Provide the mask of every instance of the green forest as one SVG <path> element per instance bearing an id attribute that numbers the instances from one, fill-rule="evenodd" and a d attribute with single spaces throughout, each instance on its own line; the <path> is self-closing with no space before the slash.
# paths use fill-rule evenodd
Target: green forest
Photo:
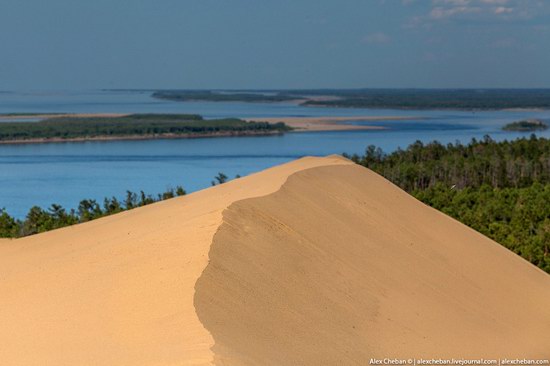
<path id="1" fill-rule="evenodd" d="M 388 179 L 423 202 L 449 215 L 498 242 L 550 274 L 550 140 L 533 136 L 512 141 L 496 142 L 487 136 L 482 141 L 472 140 L 467 146 L 459 143 L 445 145 L 435 142 L 425 144 L 418 142 L 389 154 L 374 146 L 369 146 L 364 155 L 347 156 L 357 163 L 375 171 Z"/>
<path id="2" fill-rule="evenodd" d="M 227 119 L 205 120 L 199 115 L 175 114 L 132 114 L 127 116 L 113 117 L 74 117 L 70 116 L 49 118 L 39 122 L 5 122 L 0 124 L 0 141 L 20 141 L 36 139 L 63 139 L 105 137 L 176 135 L 213 135 L 217 133 L 254 134 L 264 134 L 284 132 L 291 129 L 283 123 L 249 122 L 239 119 Z"/>

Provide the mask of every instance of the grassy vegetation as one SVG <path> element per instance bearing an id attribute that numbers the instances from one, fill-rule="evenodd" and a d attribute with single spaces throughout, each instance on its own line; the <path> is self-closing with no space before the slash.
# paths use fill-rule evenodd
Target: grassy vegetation
<path id="1" fill-rule="evenodd" d="M 524 120 L 508 124 L 503 127 L 503 130 L 512 131 L 517 131 L 524 132 L 541 130 L 545 130 L 549 127 L 540 120 L 534 119 Z"/>
<path id="2" fill-rule="evenodd" d="M 143 136 L 214 135 L 222 133 L 228 134 L 264 134 L 282 132 L 291 129 L 283 123 L 271 124 L 264 122 L 249 122 L 238 119 L 205 120 L 198 115 L 164 114 L 134 114 L 120 117 L 61 117 L 51 118 L 38 122 L 13 122 L 0 124 L 0 141 L 19 141 L 39 139 L 46 139 L 106 138 L 136 136 Z"/>
<path id="3" fill-rule="evenodd" d="M 363 156 L 351 156 L 352 160 L 379 173 L 425 203 L 453 217 L 498 242 L 544 270 L 550 273 L 550 140 L 533 136 L 528 139 L 521 139 L 496 143 L 488 137 L 481 141 L 472 140 L 468 145 L 456 144 L 443 145 L 436 142 L 424 145 L 420 141 L 410 145 L 407 149 L 388 154 L 373 146 L 369 146 Z"/>

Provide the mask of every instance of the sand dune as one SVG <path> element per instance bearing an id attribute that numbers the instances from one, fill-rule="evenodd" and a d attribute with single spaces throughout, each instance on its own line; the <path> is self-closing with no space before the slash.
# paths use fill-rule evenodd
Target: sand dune
<path id="1" fill-rule="evenodd" d="M 211 350 L 214 340 L 198 319 L 193 305 L 194 285 L 207 264 L 212 237 L 222 222 L 222 213 L 231 203 L 242 199 L 269 194 L 279 189 L 289 175 L 304 169 L 322 165 L 343 164 L 340 158 L 319 159 L 308 158 L 189 195 L 83 224 L 13 241 L 0 246 L 0 365 L 153 365 L 208 364 L 213 357 Z"/>
<path id="2" fill-rule="evenodd" d="M 338 157 L 302 159 L 210 189 L 80 225 L 0 244 L 0 365 L 363 365 L 372 357 L 550 357 L 550 276 L 491 240 L 415 200 L 379 176 Z"/>

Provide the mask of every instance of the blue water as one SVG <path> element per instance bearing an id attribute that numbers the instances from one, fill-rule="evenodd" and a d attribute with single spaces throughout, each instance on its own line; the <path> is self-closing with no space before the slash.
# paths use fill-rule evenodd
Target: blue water
<path id="1" fill-rule="evenodd" d="M 32 205 L 46 207 L 53 203 L 59 203 L 68 208 L 75 208 L 81 199 L 90 198 L 101 200 L 106 196 L 123 197 L 127 189 L 135 191 L 143 190 L 148 193 L 158 193 L 181 184 L 190 192 L 207 187 L 218 172 L 223 172 L 229 176 L 246 175 L 306 155 L 320 156 L 336 153 L 362 153 L 367 145 L 374 144 L 389 152 L 418 140 L 426 142 L 436 140 L 445 143 L 458 141 L 465 142 L 488 134 L 496 140 L 512 139 L 530 134 L 505 132 L 501 130 L 503 124 L 526 118 L 550 119 L 550 111 L 528 112 L 491 111 L 474 113 L 462 111 L 420 111 L 314 108 L 308 108 L 289 103 L 238 103 L 178 102 L 160 101 L 150 98 L 148 93 L 90 91 L 86 92 L 28 93 L 0 94 L 0 113 L 62 112 L 85 113 L 99 112 L 140 113 L 198 113 L 208 118 L 229 117 L 306 116 L 336 115 L 341 116 L 413 116 L 419 119 L 381 122 L 352 122 L 358 124 L 382 126 L 387 130 L 290 133 L 283 136 L 134 141 L 96 142 L 24 145 L 0 145 L 0 206 L 14 216 L 23 217 Z M 550 137 L 550 130 L 537 135 Z"/>

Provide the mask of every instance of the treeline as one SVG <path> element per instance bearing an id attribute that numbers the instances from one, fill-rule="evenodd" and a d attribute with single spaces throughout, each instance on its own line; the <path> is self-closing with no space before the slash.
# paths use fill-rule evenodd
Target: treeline
<path id="1" fill-rule="evenodd" d="M 101 204 L 93 199 L 85 199 L 80 202 L 77 209 L 72 209 L 68 211 L 58 204 L 52 204 L 51 207 L 45 210 L 37 206 L 32 207 L 29 211 L 24 220 L 18 220 L 9 215 L 4 209 L 0 209 L 0 237 L 7 238 L 13 238 L 26 236 L 48 231 L 79 223 L 86 222 L 95 219 L 146 205 L 178 196 L 186 195 L 186 191 L 180 185 L 173 189 L 169 189 L 163 193 L 156 196 L 145 194 L 142 190 L 138 193 L 127 191 L 126 196 L 122 201 L 115 197 L 105 198 Z"/>
<path id="2" fill-rule="evenodd" d="M 260 90 L 225 91 L 221 90 L 162 90 L 154 92 L 152 96 L 156 98 L 177 101 L 245 102 L 281 102 L 295 100 L 305 100 L 301 105 L 312 106 L 323 106 L 349 108 L 421 109 L 452 109 L 483 110 L 517 108 L 550 108 L 550 89 L 372 89 L 365 88 L 359 89 Z M 320 96 L 329 98 L 315 98 Z"/>
<path id="3" fill-rule="evenodd" d="M 480 141 L 473 139 L 467 146 L 459 143 L 445 145 L 435 142 L 427 144 L 416 142 L 404 150 L 400 149 L 388 155 L 378 148 L 370 145 L 363 156 L 349 156 L 352 160 L 377 172 L 425 203 L 453 217 L 498 242 L 546 271 L 550 273 L 550 140 L 533 136 L 512 141 L 496 142 L 487 137 Z"/>
<path id="4" fill-rule="evenodd" d="M 495 142 L 488 135 L 479 141 L 474 139 L 467 145 L 458 143 L 444 145 L 438 142 L 424 144 L 419 141 L 412 144 L 404 150 L 398 149 L 390 154 L 385 154 L 381 149 L 370 145 L 363 156 L 354 155 L 350 158 L 358 163 L 378 172 L 408 192 L 431 188 L 437 183 L 441 183 L 447 186 L 455 185 L 459 189 L 468 187 L 477 188 L 484 184 L 497 188 L 508 187 L 516 188 L 529 186 L 535 182 L 544 183 L 550 182 L 550 140 L 533 135 L 529 138 L 523 138 L 512 141 Z"/>
<path id="5" fill-rule="evenodd" d="M 151 97 L 174 101 L 199 101 L 222 102 L 255 102 L 259 103 L 274 102 L 283 102 L 297 99 L 297 97 L 293 95 L 289 95 L 276 92 L 272 93 L 268 92 L 255 92 L 249 91 L 245 92 L 241 91 L 220 91 L 198 90 L 168 90 L 164 91 L 158 91 L 153 93 Z"/>
<path id="6" fill-rule="evenodd" d="M 338 99 L 328 100 L 308 100 L 303 104 L 310 106 L 322 106 L 352 108 L 379 108 L 402 109 L 455 109 L 478 110 L 515 108 L 550 108 L 550 89 L 423 89 L 357 89 L 355 90 L 327 90 L 320 92 L 339 97 Z M 309 91 L 309 95 L 315 95 L 313 91 Z"/>
<path id="7" fill-rule="evenodd" d="M 250 122 L 235 118 L 207 120 L 198 115 L 174 114 L 134 114 L 118 117 L 78 117 L 70 116 L 49 118 L 39 122 L 8 122 L 0 124 L 0 141 L 14 141 L 38 139 L 61 139 L 111 137 L 138 136 L 180 135 L 214 135 L 218 133 L 244 133 L 263 134 L 287 131 L 289 127 L 283 123 Z"/>

